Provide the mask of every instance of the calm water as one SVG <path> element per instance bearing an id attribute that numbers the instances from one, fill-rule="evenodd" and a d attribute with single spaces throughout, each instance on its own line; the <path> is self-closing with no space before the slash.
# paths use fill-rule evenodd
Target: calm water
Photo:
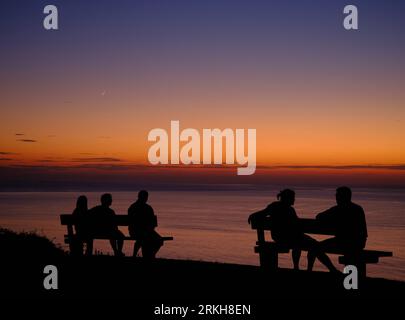
<path id="1" fill-rule="evenodd" d="M 225 262 L 258 265 L 258 257 L 252 252 L 257 236 L 246 222 L 248 214 L 264 207 L 275 198 L 276 190 L 271 190 L 264 192 L 248 191 L 156 191 L 151 193 L 149 201 L 159 218 L 158 232 L 162 235 L 171 235 L 175 237 L 175 241 L 168 242 L 159 253 L 159 257 Z M 359 189 L 354 191 L 354 201 L 363 206 L 366 212 L 369 232 L 368 248 L 394 251 L 394 257 L 384 259 L 377 265 L 369 265 L 369 275 L 395 279 L 405 280 L 405 198 L 403 190 L 388 191 Z M 72 212 L 78 192 L 14 192 L 12 193 L 0 193 L 0 226 L 15 230 L 36 231 L 53 239 L 55 243 L 63 245 L 63 235 L 67 232 L 59 223 L 59 214 Z M 300 217 L 314 217 L 314 214 L 334 205 L 334 189 L 297 189 L 296 210 Z M 126 213 L 127 208 L 134 200 L 135 192 L 115 192 L 113 206 L 116 213 Z M 97 240 L 94 247 L 104 252 L 111 252 L 107 241 Z M 87 192 L 90 206 L 97 205 L 100 193 Z M 283 254 L 280 260 L 282 266 L 291 267 L 290 255 Z M 132 242 L 127 242 L 124 248 L 127 254 L 131 252 Z M 301 263 L 305 267 L 305 253 Z M 323 269 L 317 261 L 316 269 Z"/>

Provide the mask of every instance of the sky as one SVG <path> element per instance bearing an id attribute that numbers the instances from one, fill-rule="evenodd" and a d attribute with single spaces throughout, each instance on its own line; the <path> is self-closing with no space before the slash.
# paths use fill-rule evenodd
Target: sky
<path id="1" fill-rule="evenodd" d="M 336 1 L 261 1 L 257 0 L 155 1 L 70 0 L 58 1 L 3 0 L 0 4 L 0 172 L 3 178 L 0 189 L 42 186 L 63 187 L 114 184 L 117 188 L 136 184 L 204 183 L 280 183 L 338 183 L 403 186 L 405 174 L 405 77 L 405 2 L 400 0 Z M 180 120 L 180 128 L 240 128 L 257 130 L 257 171 L 253 177 L 237 177 L 234 168 L 193 168 L 151 167 L 148 163 L 148 132 L 155 128 L 169 129 L 171 120 Z M 46 31 L 43 27 L 43 7 L 48 4 L 57 5 L 59 12 L 59 31 Z M 342 26 L 344 5 L 355 4 L 359 10 L 359 30 L 347 31 Z"/>

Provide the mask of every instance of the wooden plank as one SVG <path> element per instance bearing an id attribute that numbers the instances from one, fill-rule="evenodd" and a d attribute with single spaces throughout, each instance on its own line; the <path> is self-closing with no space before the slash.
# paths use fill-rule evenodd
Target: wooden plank
<path id="1" fill-rule="evenodd" d="M 71 214 L 61 214 L 60 217 L 61 225 L 66 225 L 67 227 L 68 233 L 65 237 L 65 243 L 71 243 L 74 236 L 75 236 L 73 232 L 73 226 L 76 222 L 76 217 Z M 130 217 L 127 215 L 116 215 L 115 218 L 115 222 L 117 226 L 128 226 L 130 221 Z M 170 236 L 165 236 L 160 238 L 164 241 L 169 241 L 174 240 L 174 237 Z M 103 239 L 107 240 L 111 238 L 109 237 L 100 236 L 96 236 L 92 238 L 95 239 Z M 128 236 L 126 236 L 122 239 L 127 240 L 136 240 L 135 238 Z M 155 226 L 157 226 L 157 218 L 155 214 Z"/>
<path id="2" fill-rule="evenodd" d="M 61 214 L 60 217 L 61 225 L 71 225 L 75 223 L 76 221 L 75 216 L 74 216 L 71 214 Z"/>
<path id="3" fill-rule="evenodd" d="M 114 216 L 115 223 L 116 225 L 121 226 L 128 226 L 130 222 L 130 217 L 126 214 L 120 215 L 122 214 L 118 214 Z M 60 217 L 61 225 L 73 225 L 76 223 L 77 217 L 76 217 L 71 214 L 61 214 Z M 156 228 L 158 226 L 157 222 L 157 218 L 155 215 L 155 220 L 154 222 Z"/>
<path id="4" fill-rule="evenodd" d="M 170 237 L 162 237 L 162 240 L 165 241 L 170 241 L 174 240 L 174 237 L 168 236 Z"/>
<path id="5" fill-rule="evenodd" d="M 255 253 L 259 253 L 263 251 L 270 250 L 274 250 L 278 252 L 279 253 L 289 253 L 290 249 L 291 248 L 276 246 L 272 247 L 268 246 L 255 246 L 254 251 Z"/>
<path id="6" fill-rule="evenodd" d="M 371 256 L 375 255 L 381 257 L 391 257 L 393 256 L 393 252 L 386 251 L 370 250 L 363 250 L 363 254 L 369 255 Z"/>
<path id="7" fill-rule="evenodd" d="M 258 242 L 260 243 L 264 243 L 265 241 L 265 234 L 263 229 L 257 229 L 257 234 Z"/>
<path id="8" fill-rule="evenodd" d="M 299 246 L 301 247 L 291 247 L 276 243 L 277 242 L 261 242 L 257 241 L 256 244 L 255 251 L 257 254 L 260 250 L 260 247 L 264 249 L 275 249 L 279 251 L 281 253 L 285 253 L 289 252 L 289 249 L 294 249 L 294 248 L 303 250 L 304 251 L 308 251 L 308 247 Z M 393 255 L 393 253 L 391 252 L 386 251 L 370 250 L 362 250 L 359 254 L 362 258 L 367 259 L 373 260 L 374 258 L 385 257 L 389 257 Z M 326 253 L 337 254 L 345 254 L 345 252 L 341 250 L 327 250 Z"/>
<path id="9" fill-rule="evenodd" d="M 322 223 L 318 220 L 314 219 L 299 219 L 299 226 L 303 233 L 308 233 L 313 234 L 332 235 L 336 235 L 336 229 L 332 226 Z M 260 219 L 261 220 L 252 221 L 251 228 L 256 230 L 260 229 L 267 230 L 272 230 L 272 223 L 270 218 Z"/>
<path id="10" fill-rule="evenodd" d="M 378 263 L 379 261 L 379 257 L 376 256 L 372 257 L 365 257 L 361 256 L 356 258 L 352 258 L 344 256 L 340 256 L 338 260 L 340 264 L 348 265 L 349 264 L 353 264 L 355 265 L 359 263 Z"/>
<path id="11" fill-rule="evenodd" d="M 316 234 L 331 235 L 335 235 L 336 233 L 336 227 L 322 223 L 318 220 L 314 219 L 299 219 L 299 226 L 301 230 L 305 233 Z"/>

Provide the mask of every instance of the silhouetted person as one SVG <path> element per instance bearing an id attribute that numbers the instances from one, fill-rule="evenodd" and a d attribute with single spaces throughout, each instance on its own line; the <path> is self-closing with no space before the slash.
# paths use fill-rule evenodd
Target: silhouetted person
<path id="1" fill-rule="evenodd" d="M 77 237 L 77 253 L 82 256 L 83 252 L 83 244 L 86 243 L 86 255 L 91 255 L 92 251 L 92 245 L 93 241 L 92 241 L 90 233 L 91 233 L 90 226 L 88 206 L 88 201 L 86 196 L 82 195 L 77 198 L 76 207 L 72 214 L 75 218 L 75 229 Z"/>
<path id="2" fill-rule="evenodd" d="M 128 212 L 129 218 L 130 216 L 129 231 L 130 235 L 136 239 L 133 255 L 135 256 L 140 248 L 142 248 L 142 255 L 144 258 L 151 259 L 155 258 L 157 252 L 163 244 L 161 237 L 155 230 L 157 223 L 157 219 L 151 206 L 147 204 L 148 198 L 148 192 L 142 189 L 138 194 L 138 200 L 129 207 Z"/>
<path id="3" fill-rule="evenodd" d="M 307 258 L 308 262 L 308 272 L 313 269 L 314 262 L 316 257 L 323 263 L 333 267 L 328 258 L 324 253 L 311 249 L 316 247 L 317 241 L 301 231 L 299 227 L 299 219 L 293 206 L 295 201 L 295 192 L 289 189 L 285 189 L 278 194 L 276 198 L 280 201 L 276 201 L 267 206 L 264 210 L 251 214 L 248 220 L 250 224 L 253 219 L 262 219 L 269 217 L 272 224 L 271 234 L 272 238 L 275 242 L 292 248 L 292 256 L 294 267 L 294 269 L 299 270 L 299 262 L 302 250 L 294 247 L 304 247 L 309 249 Z"/>
<path id="4" fill-rule="evenodd" d="M 90 210 L 90 214 L 91 216 L 93 233 L 95 236 L 106 237 L 110 239 L 110 243 L 115 255 L 118 256 L 122 256 L 124 255 L 122 251 L 123 245 L 123 241 L 124 235 L 118 228 L 115 222 L 115 212 L 110 207 L 112 203 L 112 198 L 111 194 L 103 194 L 101 197 L 101 205 L 95 207 Z"/>
<path id="5" fill-rule="evenodd" d="M 367 230 L 365 215 L 363 208 L 351 201 L 352 193 L 350 188 L 346 187 L 340 187 L 336 189 L 336 201 L 337 205 L 325 211 L 318 214 L 316 218 L 321 222 L 336 228 L 336 233 L 335 237 L 324 240 L 318 244 L 318 248 L 323 251 L 332 250 L 342 251 L 347 254 L 351 254 L 356 255 L 365 247 L 368 235 Z"/>

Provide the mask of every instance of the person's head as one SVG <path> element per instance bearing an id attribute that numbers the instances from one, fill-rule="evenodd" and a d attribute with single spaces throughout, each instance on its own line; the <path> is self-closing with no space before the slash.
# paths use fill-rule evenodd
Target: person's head
<path id="1" fill-rule="evenodd" d="M 112 195 L 108 193 L 101 195 L 101 202 L 102 206 L 106 206 L 107 207 L 111 206 L 112 202 Z"/>
<path id="2" fill-rule="evenodd" d="M 148 192 L 145 190 L 141 190 L 140 192 L 139 190 L 138 196 L 138 200 L 143 203 L 146 203 L 148 200 Z"/>
<path id="3" fill-rule="evenodd" d="M 88 201 L 86 196 L 82 195 L 77 198 L 76 207 L 76 209 L 81 210 L 88 210 Z"/>
<path id="4" fill-rule="evenodd" d="M 336 201 L 337 205 L 343 205 L 347 204 L 351 202 L 352 193 L 350 188 L 345 186 L 343 186 L 336 189 Z"/>
<path id="5" fill-rule="evenodd" d="M 290 206 L 294 205 L 295 199 L 295 193 L 293 190 L 289 189 L 284 189 L 278 193 L 277 198 L 281 202 L 286 204 Z"/>

